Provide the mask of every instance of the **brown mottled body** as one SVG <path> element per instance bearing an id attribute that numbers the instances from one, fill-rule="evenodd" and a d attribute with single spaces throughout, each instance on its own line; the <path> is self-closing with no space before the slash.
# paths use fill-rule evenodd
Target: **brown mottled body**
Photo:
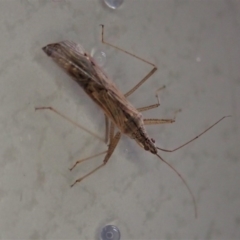
<path id="1" fill-rule="evenodd" d="M 150 64 L 153 68 L 138 84 L 125 94 L 122 94 L 115 85 L 95 62 L 93 58 L 89 54 L 85 52 L 81 45 L 70 41 L 64 41 L 47 45 L 42 50 L 57 63 L 68 74 L 79 84 L 88 95 L 104 112 L 106 119 L 106 143 L 109 139 L 108 150 L 80 160 L 75 163 L 71 170 L 78 164 L 89 159 L 105 154 L 103 163 L 84 176 L 76 180 L 71 186 L 72 186 L 89 176 L 105 165 L 114 151 L 121 137 L 122 133 L 133 139 L 143 148 L 155 155 L 177 173 L 187 188 L 193 200 L 195 212 L 195 216 L 197 216 L 197 210 L 195 198 L 185 179 L 180 175 L 178 171 L 167 162 L 158 154 L 158 150 L 169 152 L 173 152 L 183 147 L 198 138 L 218 123 L 228 116 L 223 117 L 197 136 L 177 148 L 170 150 L 160 148 L 155 145 L 155 140 L 149 137 L 144 126 L 145 125 L 171 123 L 175 121 L 175 119 L 143 119 L 141 112 L 158 107 L 160 105 L 157 93 L 156 92 L 157 103 L 152 105 L 136 109 L 126 98 L 130 95 L 144 83 L 157 69 L 155 65 L 120 48 L 104 41 L 103 31 L 104 27 L 102 24 L 102 43 L 106 44 L 130 55 L 146 63 Z M 58 111 L 51 107 L 38 107 L 36 110 L 48 109 L 52 111 L 84 130 L 101 140 L 103 139 L 79 124 L 73 121 Z M 114 133 L 114 127 L 118 128 L 117 133 Z M 165 87 L 165 86 L 157 90 L 157 92 Z M 111 125 L 109 126 L 109 119 Z"/>
<path id="2" fill-rule="evenodd" d="M 115 85 L 95 62 L 93 58 L 87 53 L 83 49 L 81 45 L 70 41 L 64 41 L 59 43 L 49 44 L 43 48 L 44 52 L 49 56 L 76 81 L 96 104 L 103 110 L 106 115 L 114 124 L 119 130 L 122 133 L 133 139 L 146 150 L 155 154 L 157 153 L 157 149 L 153 142 L 148 135 L 145 129 L 142 115 L 126 98 L 118 89 Z"/>

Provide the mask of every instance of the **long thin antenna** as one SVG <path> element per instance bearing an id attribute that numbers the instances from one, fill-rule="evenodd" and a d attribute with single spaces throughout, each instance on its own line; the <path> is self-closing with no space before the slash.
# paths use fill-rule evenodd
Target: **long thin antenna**
<path id="1" fill-rule="evenodd" d="M 160 156 L 161 155 L 156 154 L 159 158 L 162 161 L 167 165 L 177 174 L 184 184 L 188 190 L 189 194 L 190 193 L 194 206 L 195 218 L 197 218 L 197 206 L 195 198 L 189 186 L 185 180 L 179 172 L 171 165 Z"/>
<path id="2" fill-rule="evenodd" d="M 213 124 L 201 133 L 192 139 L 188 141 L 180 146 L 172 150 L 169 150 L 157 147 L 157 149 L 158 149 L 165 152 L 173 152 L 187 145 L 193 141 L 201 136 L 212 128 L 224 119 L 228 117 L 231 117 L 231 115 L 227 115 L 229 116 L 225 116 L 220 119 Z"/>

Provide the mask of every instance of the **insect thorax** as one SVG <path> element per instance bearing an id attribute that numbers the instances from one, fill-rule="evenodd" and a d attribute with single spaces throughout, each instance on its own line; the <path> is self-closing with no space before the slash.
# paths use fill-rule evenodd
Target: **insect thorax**
<path id="1" fill-rule="evenodd" d="M 134 121 L 134 119 L 129 119 L 125 124 L 126 127 L 125 132 L 129 137 L 135 140 L 138 144 L 139 145 L 147 151 L 149 151 L 154 154 L 158 153 L 157 152 L 157 149 L 154 143 L 154 140 L 151 140 L 151 139 L 147 133 L 147 132 L 144 126 L 142 119 L 138 119 L 138 121 Z"/>

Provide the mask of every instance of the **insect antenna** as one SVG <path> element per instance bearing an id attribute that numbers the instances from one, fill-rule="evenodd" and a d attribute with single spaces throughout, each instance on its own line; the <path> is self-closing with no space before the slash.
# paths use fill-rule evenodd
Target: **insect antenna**
<path id="1" fill-rule="evenodd" d="M 226 116 L 224 116 L 213 124 L 206 129 L 195 137 L 185 143 L 178 147 L 174 149 L 170 150 L 165 149 L 158 147 L 156 148 L 158 149 L 165 152 L 172 152 L 176 151 L 181 148 L 187 145 L 197 139 L 208 131 L 224 119 L 232 116 L 230 115 Z"/>
<path id="2" fill-rule="evenodd" d="M 178 171 L 170 164 L 160 156 L 161 155 L 156 154 L 160 160 L 170 167 L 179 177 L 182 181 L 186 187 L 191 196 L 194 206 L 195 218 L 197 218 L 197 206 L 195 198 L 189 186 L 186 181 Z"/>

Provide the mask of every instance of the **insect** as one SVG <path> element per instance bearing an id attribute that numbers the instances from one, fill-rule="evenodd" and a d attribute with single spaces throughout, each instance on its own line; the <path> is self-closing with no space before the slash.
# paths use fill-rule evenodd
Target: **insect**
<path id="1" fill-rule="evenodd" d="M 155 65 L 137 56 L 107 42 L 104 39 L 104 25 L 101 25 L 102 29 L 102 43 L 124 52 L 152 66 L 152 70 L 135 86 L 125 94 L 121 93 L 116 86 L 107 76 L 94 60 L 80 45 L 70 41 L 64 41 L 50 44 L 44 47 L 43 46 L 43 51 L 57 63 L 72 79 L 78 83 L 92 100 L 103 110 L 105 117 L 106 129 L 105 142 L 108 143 L 108 149 L 104 151 L 87 158 L 77 161 L 70 170 L 72 170 L 78 164 L 89 159 L 105 154 L 103 163 L 85 175 L 75 181 L 71 186 L 71 187 L 89 176 L 101 168 L 106 165 L 118 144 L 122 134 L 124 134 L 136 141 L 137 144 L 144 149 L 155 155 L 162 161 L 169 166 L 172 170 L 176 172 L 187 188 L 192 198 L 195 212 L 195 216 L 197 216 L 197 208 L 194 196 L 190 188 L 185 180 L 179 172 L 159 155 L 158 151 L 173 152 L 183 147 L 198 138 L 228 116 L 224 116 L 197 136 L 187 142 L 176 148 L 171 150 L 167 150 L 156 146 L 155 140 L 148 135 L 144 125 L 162 124 L 175 122 L 175 118 L 171 119 L 144 119 L 141 112 L 156 108 L 160 105 L 158 91 L 166 87 L 159 88 L 156 93 L 157 103 L 155 104 L 136 109 L 126 98 L 140 87 L 152 75 L 156 72 L 157 68 Z M 84 127 L 76 123 L 52 107 L 39 107 L 35 110 L 42 110 L 47 109 L 52 111 L 103 141 L 103 139 Z M 115 127 L 117 131 L 115 134 Z"/>

